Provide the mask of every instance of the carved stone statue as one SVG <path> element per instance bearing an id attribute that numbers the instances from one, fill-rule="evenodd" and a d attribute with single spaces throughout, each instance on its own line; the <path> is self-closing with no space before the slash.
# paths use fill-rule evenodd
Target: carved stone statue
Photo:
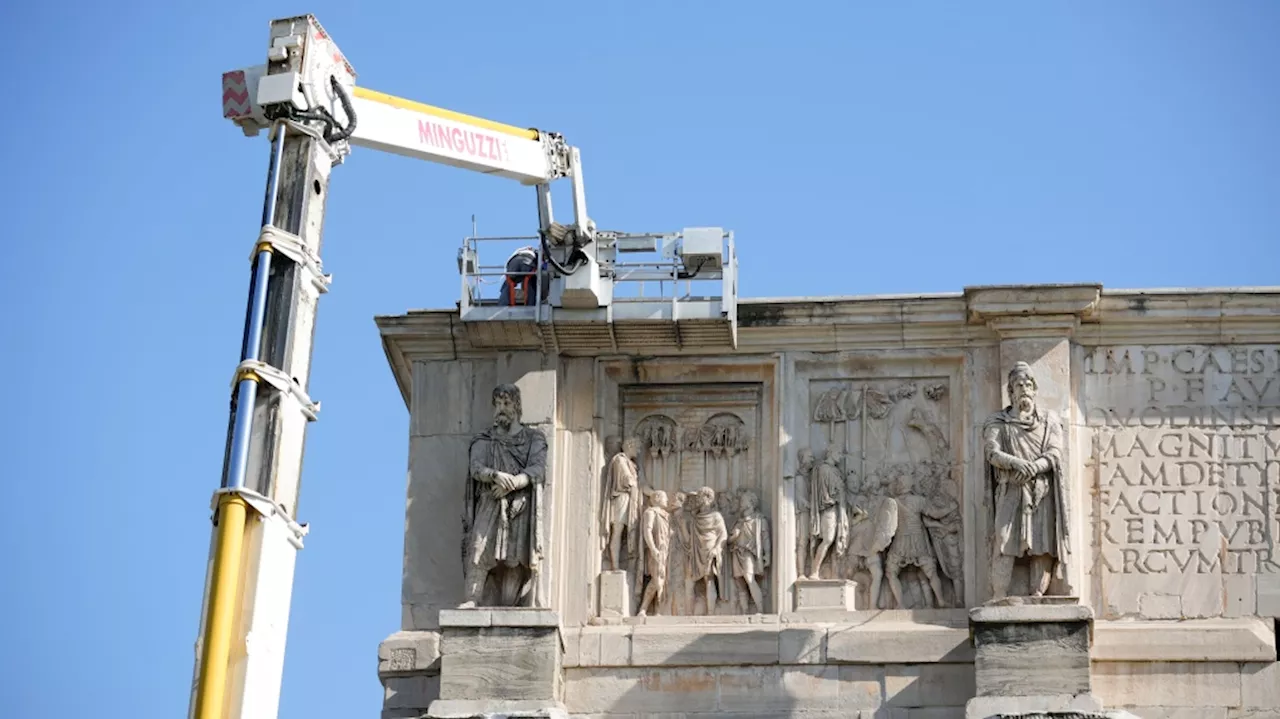
<path id="1" fill-rule="evenodd" d="M 899 525 L 888 548 L 887 569 L 890 586 L 898 608 L 906 608 L 899 576 L 904 567 L 918 566 L 926 578 L 936 600 L 936 606 L 944 606 L 945 602 L 935 560 L 923 520 L 924 513 L 933 511 L 925 498 L 913 493 L 908 474 L 901 472 L 894 478 L 891 490 L 898 505 Z"/>
<path id="2" fill-rule="evenodd" d="M 640 510 L 640 494 L 636 461 L 640 450 L 640 441 L 635 438 L 627 438 L 622 444 L 620 450 L 612 455 L 607 466 L 601 516 L 601 536 L 608 540 L 608 567 L 614 570 L 621 569 L 619 558 L 624 534 L 627 540 L 628 557 L 634 560 L 638 547 L 637 522 Z"/>
<path id="3" fill-rule="evenodd" d="M 810 527 L 811 540 L 816 546 L 813 554 L 809 577 L 814 579 L 819 578 L 822 564 L 833 546 L 837 557 L 843 556 L 847 547 L 849 526 L 845 503 L 845 484 L 841 472 L 836 466 L 837 451 L 829 448 L 823 460 L 814 470 L 810 483 Z"/>
<path id="4" fill-rule="evenodd" d="M 1030 558 L 1030 595 L 1039 597 L 1047 591 L 1052 574 L 1062 579 L 1069 550 L 1065 474 L 1062 462 L 1064 437 L 1061 423 L 1056 413 L 1038 408 L 1035 401 L 1037 385 L 1027 362 L 1017 362 L 1008 376 L 1008 392 L 1011 404 L 988 418 L 983 427 L 983 445 L 995 516 L 995 545 L 993 549 L 992 597 L 1001 598 L 1007 595 L 1015 559 Z"/>
<path id="5" fill-rule="evenodd" d="M 810 529 L 809 517 L 810 513 L 809 497 L 810 491 L 810 479 L 814 466 L 813 452 L 807 448 L 801 448 L 797 454 L 798 465 L 794 477 L 794 498 L 797 553 L 797 573 L 804 577 L 806 563 L 809 557 Z"/>
<path id="6" fill-rule="evenodd" d="M 541 544 L 542 492 L 546 469 L 547 443 L 542 431 L 521 425 L 522 408 L 520 390 L 513 383 L 496 386 L 492 393 L 493 425 L 473 438 L 469 450 L 469 471 L 465 486 L 463 527 L 465 535 L 464 556 L 464 609 L 485 601 L 487 606 L 533 606 L 537 600 L 535 589 L 543 549 Z M 491 579 L 496 591 L 486 595 L 485 589 Z"/>
<path id="7" fill-rule="evenodd" d="M 670 517 L 667 507 L 667 494 L 660 489 L 648 494 L 649 502 L 641 521 L 640 532 L 641 539 L 640 544 L 641 560 L 638 564 L 643 584 L 643 578 L 647 577 L 648 582 L 644 589 L 639 605 L 638 616 L 645 616 L 650 607 L 657 610 L 665 599 L 670 556 L 671 528 Z"/>
<path id="8" fill-rule="evenodd" d="M 686 579 L 691 589 L 685 595 L 691 596 L 698 583 L 703 583 L 706 601 L 706 615 L 715 613 L 718 600 L 717 586 L 723 571 L 721 563 L 722 554 L 728 535 L 722 515 L 717 509 L 716 492 L 710 487 L 703 487 L 696 493 L 697 511 L 691 522 L 691 543 L 689 557 L 689 572 Z"/>
<path id="9" fill-rule="evenodd" d="M 771 538 L 768 520 L 759 512 L 759 498 L 753 490 L 748 489 L 741 492 L 739 517 L 728 539 L 732 549 L 733 577 L 744 582 L 747 592 L 739 592 L 739 609 L 744 614 L 749 612 L 748 594 L 750 603 L 754 603 L 757 614 L 764 611 L 763 596 L 759 581 L 764 575 L 771 562 Z"/>

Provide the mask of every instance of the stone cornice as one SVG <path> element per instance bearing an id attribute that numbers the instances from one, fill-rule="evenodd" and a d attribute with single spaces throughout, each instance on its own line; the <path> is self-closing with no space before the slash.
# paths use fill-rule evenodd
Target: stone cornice
<path id="1" fill-rule="evenodd" d="M 1098 306 L 1102 292 L 1101 284 L 1073 284 L 1069 285 L 1037 285 L 983 286 L 966 288 L 964 293 L 968 322 L 975 324 L 986 324 L 1005 337 L 1005 330 L 1019 336 L 1029 336 L 1042 326 L 1045 334 L 1053 335 L 1072 332 L 1079 321 L 1090 318 Z"/>
<path id="2" fill-rule="evenodd" d="M 1280 288 L 1104 290 L 1097 284 L 972 287 L 961 293 L 922 295 L 740 300 L 737 354 L 752 354 L 797 351 L 820 352 L 864 352 L 945 349 L 995 345 L 1003 337 L 1042 337 L 1071 335 L 1074 341 L 1085 344 L 1280 342 Z M 492 356 L 496 352 L 545 349 L 540 330 L 536 325 L 509 328 L 509 346 L 493 347 L 494 329 L 475 339 L 489 346 L 478 346 L 455 310 L 413 310 L 403 315 L 375 317 L 387 357 L 403 396 L 409 398 L 412 361 Z M 719 351 L 684 351 L 670 355 L 725 354 Z"/>

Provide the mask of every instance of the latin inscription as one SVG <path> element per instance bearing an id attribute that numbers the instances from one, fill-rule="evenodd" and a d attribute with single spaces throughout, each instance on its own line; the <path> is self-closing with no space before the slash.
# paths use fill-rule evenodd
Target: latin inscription
<path id="1" fill-rule="evenodd" d="M 1280 574 L 1280 552 L 1276 552 L 1276 538 L 1280 536 L 1280 348 L 1253 346 L 1221 347 L 1193 346 L 1099 347 L 1084 356 L 1084 421 L 1093 443 L 1089 468 L 1094 494 L 1094 537 L 1098 549 L 1097 562 L 1104 575 L 1132 576 Z"/>

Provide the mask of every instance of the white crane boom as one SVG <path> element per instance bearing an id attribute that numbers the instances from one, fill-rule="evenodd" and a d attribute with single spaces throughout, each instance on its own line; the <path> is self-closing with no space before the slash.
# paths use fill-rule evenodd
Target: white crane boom
<path id="1" fill-rule="evenodd" d="M 304 15 L 271 22 L 266 63 L 223 74 L 223 114 L 250 136 L 269 130 L 271 153 L 260 231 L 253 244 L 249 299 L 239 365 L 235 368 L 223 476 L 213 499 L 213 532 L 197 645 L 189 719 L 273 719 L 277 716 L 295 561 L 308 527 L 296 521 L 306 426 L 320 410 L 307 394 L 317 304 L 332 278 L 321 269 L 320 248 L 330 172 L 356 145 L 511 179 L 537 188 L 538 233 L 535 270 L 515 273 L 510 263 L 496 273 L 538 282 L 546 276 L 552 293 L 511 288 L 504 305 L 481 298 L 468 283 L 485 281 L 474 241 L 487 238 L 467 238 L 457 260 L 464 280 L 460 314 L 475 324 L 515 322 L 538 325 L 562 315 L 596 329 L 604 316 L 607 335 L 577 334 L 584 341 L 617 345 L 612 323 L 632 317 L 644 329 L 642 342 L 651 343 L 653 319 L 670 319 L 678 342 L 682 323 L 700 326 L 692 341 L 736 345 L 736 260 L 731 233 L 714 228 L 634 235 L 596 231 L 586 212 L 580 153 L 557 134 L 498 123 L 356 87 L 356 72 L 313 15 Z M 647 297 L 614 314 L 614 281 L 676 283 L 693 279 L 723 281 L 724 296 L 715 300 Z M 572 180 L 575 223 L 567 227 L 553 222 L 549 184 L 562 177 Z M 619 252 L 654 251 L 660 247 L 669 261 L 628 270 L 616 259 Z"/>

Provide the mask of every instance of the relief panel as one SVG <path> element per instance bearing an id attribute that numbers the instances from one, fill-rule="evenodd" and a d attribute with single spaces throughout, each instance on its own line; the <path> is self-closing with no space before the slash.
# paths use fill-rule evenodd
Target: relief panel
<path id="1" fill-rule="evenodd" d="M 618 434 L 606 439 L 606 468 L 602 483 L 602 536 L 605 540 L 603 569 L 627 572 L 631 605 L 637 612 L 678 615 L 714 615 L 771 612 L 769 585 L 772 536 L 760 459 L 762 386 L 749 383 L 627 385 L 620 387 Z"/>
<path id="2" fill-rule="evenodd" d="M 794 491 L 797 522 L 797 564 L 803 577 L 852 579 L 858 583 L 858 608 L 918 608 L 964 606 L 964 575 L 960 461 L 951 439 L 950 377 L 904 377 L 869 379 L 812 379 L 807 382 L 809 431 L 798 451 Z"/>

